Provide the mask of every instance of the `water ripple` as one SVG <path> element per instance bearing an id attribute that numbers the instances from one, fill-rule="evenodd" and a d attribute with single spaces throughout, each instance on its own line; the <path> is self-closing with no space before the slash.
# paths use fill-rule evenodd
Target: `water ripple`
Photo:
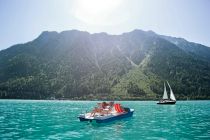
<path id="1" fill-rule="evenodd" d="M 44 101 L 10 100 L 0 100 L 0 139 L 105 139 L 109 140 L 142 139 L 204 139 L 210 139 L 210 128 L 209 130 L 210 122 L 210 101 L 179 101 L 176 105 L 168 106 L 161 106 L 155 104 L 157 103 L 150 101 L 132 101 L 122 102 L 123 105 L 128 106 L 135 109 L 134 117 L 106 124 L 97 124 L 86 122 L 78 122 L 77 115 L 94 107 L 97 102 L 81 101 Z"/>

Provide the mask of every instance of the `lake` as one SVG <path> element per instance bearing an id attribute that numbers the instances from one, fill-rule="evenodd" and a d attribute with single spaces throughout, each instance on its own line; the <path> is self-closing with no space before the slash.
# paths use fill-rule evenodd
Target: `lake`
<path id="1" fill-rule="evenodd" d="M 123 105 L 135 109 L 133 117 L 106 124 L 98 124 L 86 122 L 80 122 L 76 116 L 81 113 L 91 109 L 96 105 L 97 101 L 54 101 L 32 100 L 0 100 L 0 139 L 44 139 L 73 139 L 98 140 L 104 139 L 111 140 L 152 139 L 210 139 L 210 101 L 179 101 L 174 105 L 158 105 L 153 101 L 118 101 Z"/>

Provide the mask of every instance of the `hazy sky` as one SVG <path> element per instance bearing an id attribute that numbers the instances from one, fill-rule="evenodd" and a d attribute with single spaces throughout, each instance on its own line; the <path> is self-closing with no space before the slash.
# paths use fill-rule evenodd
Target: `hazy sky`
<path id="1" fill-rule="evenodd" d="M 119 34 L 137 29 L 148 30 L 152 30 L 159 34 L 168 35 L 178 37 L 183 37 L 189 41 L 196 42 L 209 46 L 210 46 L 210 0 L 0 0 L 0 50 L 10 47 L 12 45 L 19 43 L 24 43 L 34 39 L 43 31 L 59 31 L 76 29 L 92 33 L 99 32 L 107 32 L 111 34 Z"/>

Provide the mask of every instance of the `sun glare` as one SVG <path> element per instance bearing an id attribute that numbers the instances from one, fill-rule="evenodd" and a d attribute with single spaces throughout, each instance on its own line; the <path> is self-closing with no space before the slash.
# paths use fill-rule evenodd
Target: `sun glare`
<path id="1" fill-rule="evenodd" d="M 120 21 L 116 16 L 118 13 L 118 11 L 122 3 L 122 0 L 78 0 L 75 2 L 74 13 L 75 17 L 84 22 L 89 24 L 100 25 L 108 25 L 115 24 Z"/>

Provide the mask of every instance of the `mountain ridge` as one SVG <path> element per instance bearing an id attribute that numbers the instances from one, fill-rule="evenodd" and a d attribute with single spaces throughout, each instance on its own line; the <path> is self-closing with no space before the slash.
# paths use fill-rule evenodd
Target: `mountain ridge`
<path id="1" fill-rule="evenodd" d="M 168 80 L 172 86 L 178 99 L 210 99 L 209 91 L 210 85 L 210 57 L 210 49 L 202 45 L 199 49 L 199 44 L 194 43 L 184 40 L 184 44 L 180 39 L 167 36 L 159 35 L 152 31 L 136 30 L 118 35 L 110 35 L 104 32 L 91 34 L 84 31 L 72 30 L 60 32 L 50 32 L 46 31 L 41 33 L 37 38 L 32 41 L 22 44 L 15 45 L 7 49 L 0 52 L 0 98 L 42 99 L 56 98 L 77 99 L 118 99 L 122 100 L 127 99 L 135 100 L 144 99 L 156 100 L 162 96 L 162 85 L 163 81 Z"/>

